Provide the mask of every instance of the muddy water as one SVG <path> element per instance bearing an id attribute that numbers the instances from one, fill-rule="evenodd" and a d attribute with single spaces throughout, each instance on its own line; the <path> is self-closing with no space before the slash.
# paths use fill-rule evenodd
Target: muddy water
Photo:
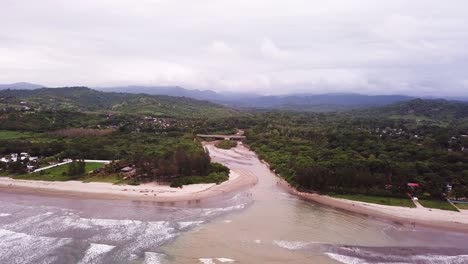
<path id="1" fill-rule="evenodd" d="M 290 195 L 277 186 L 277 177 L 247 149 L 240 147 L 228 151 L 210 148 L 210 153 L 215 161 L 221 162 L 241 173 L 252 173 L 258 177 L 258 183 L 253 187 L 240 192 L 210 199 L 183 204 L 83 199 L 7 193 L 0 193 L 0 263 L 210 263 L 431 263 L 468 263 L 468 239 L 466 235 L 422 229 L 411 229 L 307 202 Z"/>
<path id="2" fill-rule="evenodd" d="M 288 194 L 277 185 L 277 178 L 270 171 L 267 166 L 259 161 L 255 154 L 242 147 L 228 151 L 210 148 L 210 152 L 214 160 L 222 163 L 236 170 L 253 173 L 258 176 L 259 183 L 247 192 L 253 201 L 248 207 L 243 210 L 224 215 L 205 225 L 201 225 L 183 234 L 173 242 L 163 247 L 163 251 L 168 255 L 173 263 L 220 263 L 232 261 L 236 263 L 409 263 L 468 263 L 468 237 L 463 234 L 440 232 L 424 229 L 412 229 L 358 215 L 340 211 L 301 200 Z"/>

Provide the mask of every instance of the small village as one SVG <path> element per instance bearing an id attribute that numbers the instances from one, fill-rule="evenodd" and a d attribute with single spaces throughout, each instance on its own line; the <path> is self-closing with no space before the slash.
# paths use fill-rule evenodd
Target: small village
<path id="1" fill-rule="evenodd" d="M 406 131 L 401 128 L 384 127 L 380 128 L 379 127 L 369 131 L 373 134 L 377 135 L 381 138 L 398 138 L 413 139 L 420 144 L 424 143 L 425 137 L 423 132 L 419 133 L 419 134 L 411 132 Z M 462 133 L 460 134 L 446 137 L 449 139 L 443 144 L 447 146 L 447 151 L 452 152 L 460 151 L 463 152 L 468 152 L 468 133 Z"/>
<path id="2" fill-rule="evenodd" d="M 65 159 L 52 161 L 41 164 L 41 157 L 34 157 L 25 152 L 21 153 L 13 153 L 9 155 L 2 156 L 0 159 L 0 175 L 8 176 L 10 173 L 17 174 L 26 173 L 30 174 L 35 173 L 41 175 L 47 170 L 67 165 L 75 161 L 67 158 Z M 91 171 L 85 171 L 85 175 L 106 175 L 117 174 L 124 180 L 130 179 L 136 176 L 136 170 L 135 165 L 127 162 L 103 160 L 92 160 L 84 159 L 84 163 L 97 163 L 102 165 Z"/>

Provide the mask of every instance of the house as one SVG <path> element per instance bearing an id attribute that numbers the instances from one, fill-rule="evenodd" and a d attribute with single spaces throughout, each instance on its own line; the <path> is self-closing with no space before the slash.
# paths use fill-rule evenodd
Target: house
<path id="1" fill-rule="evenodd" d="M 446 188 L 448 192 L 452 191 L 453 187 L 452 184 L 448 183 L 446 184 Z"/>
<path id="2" fill-rule="evenodd" d="M 126 179 L 134 177 L 136 174 L 136 169 L 132 167 L 128 166 L 126 167 L 125 167 L 120 170 L 123 174 L 123 179 Z"/>
<path id="3" fill-rule="evenodd" d="M 133 168 L 129 166 L 125 167 L 119 170 L 122 171 L 120 172 L 127 173 L 133 170 Z"/>

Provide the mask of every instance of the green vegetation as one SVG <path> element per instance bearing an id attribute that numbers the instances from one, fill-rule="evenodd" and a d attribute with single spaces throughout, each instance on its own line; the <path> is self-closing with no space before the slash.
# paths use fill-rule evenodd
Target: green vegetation
<path id="1" fill-rule="evenodd" d="M 194 184 L 205 183 L 214 183 L 219 184 L 229 179 L 229 177 L 227 173 L 217 172 L 219 173 L 210 173 L 209 175 L 205 176 L 192 176 L 182 177 L 175 180 L 171 182 L 171 187 L 181 187 L 184 185 Z"/>
<path id="2" fill-rule="evenodd" d="M 52 181 L 59 181 L 78 180 L 82 180 L 86 173 L 91 172 L 95 170 L 104 166 L 104 164 L 100 163 L 86 163 L 85 165 L 84 172 L 78 173 L 73 172 L 73 174 L 69 174 L 70 172 L 70 168 L 74 166 L 70 163 L 61 166 L 55 167 L 49 169 L 34 173 L 23 174 L 14 176 L 14 178 L 19 179 L 37 180 Z"/>
<path id="3" fill-rule="evenodd" d="M 87 175 L 83 178 L 79 180 L 81 180 L 84 182 L 102 182 L 115 184 L 124 183 L 123 178 L 121 175 L 117 174 L 91 174 Z"/>
<path id="4" fill-rule="evenodd" d="M 464 204 L 460 203 L 456 203 L 455 205 L 458 209 L 463 210 L 468 210 L 468 204 L 462 203 Z"/>
<path id="5" fill-rule="evenodd" d="M 171 181 L 171 187 L 182 187 L 182 185 L 194 184 L 201 183 L 214 183 L 218 184 L 225 181 L 229 179 L 229 175 L 230 169 L 225 166 L 221 164 L 217 163 L 211 163 L 208 170 L 207 175 L 203 176 L 185 176 L 179 177 Z"/>
<path id="6" fill-rule="evenodd" d="M 22 131 L 16 131 L 0 130 L 0 140 L 12 140 L 25 139 L 29 139 L 36 138 L 41 136 L 41 134 L 32 132 Z"/>
<path id="7" fill-rule="evenodd" d="M 14 109 L 23 110 L 23 113 L 33 114 L 34 110 L 40 110 L 41 112 L 54 111 L 83 112 L 88 112 L 101 113 L 110 111 L 115 112 L 135 114 L 154 114 L 155 116 L 170 117 L 199 117 L 203 116 L 220 117 L 236 115 L 237 111 L 232 110 L 210 102 L 197 100 L 184 97 L 174 97 L 159 95 L 135 94 L 107 92 L 103 92 L 90 89 L 86 87 L 67 87 L 63 88 L 44 88 L 33 90 L 0 90 L 0 104 L 7 105 L 9 109 Z"/>
<path id="8" fill-rule="evenodd" d="M 413 114 L 417 113 L 433 121 L 426 123 L 408 119 L 394 119 L 394 113 L 398 107 L 388 111 L 386 116 L 381 108 L 341 113 L 288 113 L 282 112 L 264 113 L 251 128 L 246 130 L 247 144 L 278 173 L 294 186 L 303 189 L 327 193 L 332 192 L 340 194 L 357 194 L 390 197 L 405 197 L 409 191 L 419 197 L 425 192 L 433 199 L 442 199 L 447 192 L 445 183 L 453 183 L 458 197 L 468 197 L 468 136 L 468 123 L 462 113 L 468 109 L 468 104 L 458 104 L 448 110 L 440 108 L 445 114 L 435 114 L 437 107 L 442 107 L 438 101 L 432 102 L 409 101 L 403 108 Z M 418 183 L 420 187 L 411 189 L 406 186 L 410 182 Z M 439 118 L 447 118 L 444 126 L 437 125 Z"/>
<path id="9" fill-rule="evenodd" d="M 230 149 L 237 146 L 237 142 L 236 141 L 226 140 L 222 140 L 224 141 L 220 141 L 214 145 L 217 147 L 223 149 Z"/>
<path id="10" fill-rule="evenodd" d="M 123 176 L 119 166 L 109 166 L 102 174 L 88 177 L 110 182 L 129 181 L 135 183 L 154 180 L 168 182 L 195 182 L 209 180 L 218 182 L 220 177 L 210 169 L 211 161 L 194 135 L 198 133 L 205 134 L 216 132 L 230 134 L 237 128 L 245 130 L 248 145 L 270 164 L 272 168 L 289 182 L 300 189 L 329 193 L 383 197 L 406 198 L 408 191 L 420 197 L 424 194 L 435 200 L 441 200 L 447 195 L 460 198 L 468 195 L 468 104 L 441 100 L 414 100 L 378 108 L 345 112 L 313 113 L 287 112 L 283 111 L 239 112 L 210 102 L 178 97 L 102 92 L 83 87 L 25 90 L 0 90 L 0 155 L 24 152 L 41 159 L 42 164 L 66 158 L 120 160 L 124 166 L 132 165 L 136 174 Z M 27 165 L 21 162 L 0 164 L 0 173 L 23 175 Z M 229 148 L 235 143 L 223 140 L 218 147 Z M 408 182 L 418 183 L 420 187 L 412 189 L 407 186 Z M 453 185 L 453 193 L 447 193 L 446 186 L 448 182 Z M 50 178 L 64 178 L 61 171 Z"/>
<path id="11" fill-rule="evenodd" d="M 371 203 L 386 205 L 395 206 L 409 207 L 412 208 L 416 207 L 414 203 L 408 198 L 383 197 L 376 196 L 360 195 L 355 195 L 335 194 L 330 194 L 330 196 L 338 198 L 364 202 Z"/>
<path id="12" fill-rule="evenodd" d="M 429 200 L 424 199 L 420 199 L 419 202 L 422 206 L 428 208 L 432 208 L 444 210 L 454 211 L 458 211 L 452 204 L 446 201 L 440 200 L 435 200 L 427 199 Z"/>

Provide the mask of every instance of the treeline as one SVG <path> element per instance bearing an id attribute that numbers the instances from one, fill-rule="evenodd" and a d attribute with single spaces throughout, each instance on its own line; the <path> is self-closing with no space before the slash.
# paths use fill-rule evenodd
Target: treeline
<path id="1" fill-rule="evenodd" d="M 300 188 L 321 192 L 354 193 L 388 196 L 404 196 L 408 192 L 414 192 L 418 195 L 442 198 L 447 192 L 447 184 L 455 186 L 459 197 L 463 192 L 468 197 L 468 153 L 461 150 L 465 139 L 452 136 L 462 134 L 463 128 L 459 124 L 442 127 L 414 126 L 414 120 L 375 119 L 371 116 L 354 118 L 350 117 L 349 113 L 341 114 L 298 114 L 277 113 L 266 114 L 259 124 L 246 131 L 248 143 L 261 157 L 270 163 L 273 169 L 290 182 Z M 409 182 L 419 183 L 420 187 L 413 190 L 406 187 Z M 448 149 L 455 144 L 458 148 Z"/>
<path id="2" fill-rule="evenodd" d="M 194 141 L 192 135 L 179 135 L 175 136 L 144 133 L 128 133 L 114 132 L 114 133 L 101 136 L 87 136 L 65 137 L 49 134 L 42 134 L 30 139 L 20 139 L 0 140 L 0 155 L 7 155 L 11 153 L 28 152 L 31 156 L 48 157 L 54 157 L 58 159 L 68 158 L 73 159 L 91 159 L 114 160 L 122 160 L 120 159 L 132 160 L 135 155 L 140 154 L 151 156 L 159 156 L 169 151 L 177 149 L 184 149 L 190 152 L 201 151 L 202 147 L 198 142 Z"/>
<path id="3" fill-rule="evenodd" d="M 157 180 L 170 179 L 176 177 L 198 175 L 196 176 L 208 175 L 211 169 L 211 160 L 208 151 L 202 151 L 191 153 L 182 149 L 178 149 L 174 151 L 169 151 L 159 156 L 139 155 L 135 155 L 133 162 L 137 169 L 137 176 L 151 180 Z"/>
<path id="4" fill-rule="evenodd" d="M 139 180 L 144 181 L 157 181 L 170 182 L 172 187 L 180 187 L 183 185 L 197 183 L 209 183 L 207 182 L 219 183 L 228 179 L 229 169 L 223 165 L 218 163 L 212 163 L 209 154 L 207 150 L 199 152 L 190 153 L 180 149 L 168 152 L 161 156 L 136 156 L 133 162 L 136 168 L 136 174 Z"/>

